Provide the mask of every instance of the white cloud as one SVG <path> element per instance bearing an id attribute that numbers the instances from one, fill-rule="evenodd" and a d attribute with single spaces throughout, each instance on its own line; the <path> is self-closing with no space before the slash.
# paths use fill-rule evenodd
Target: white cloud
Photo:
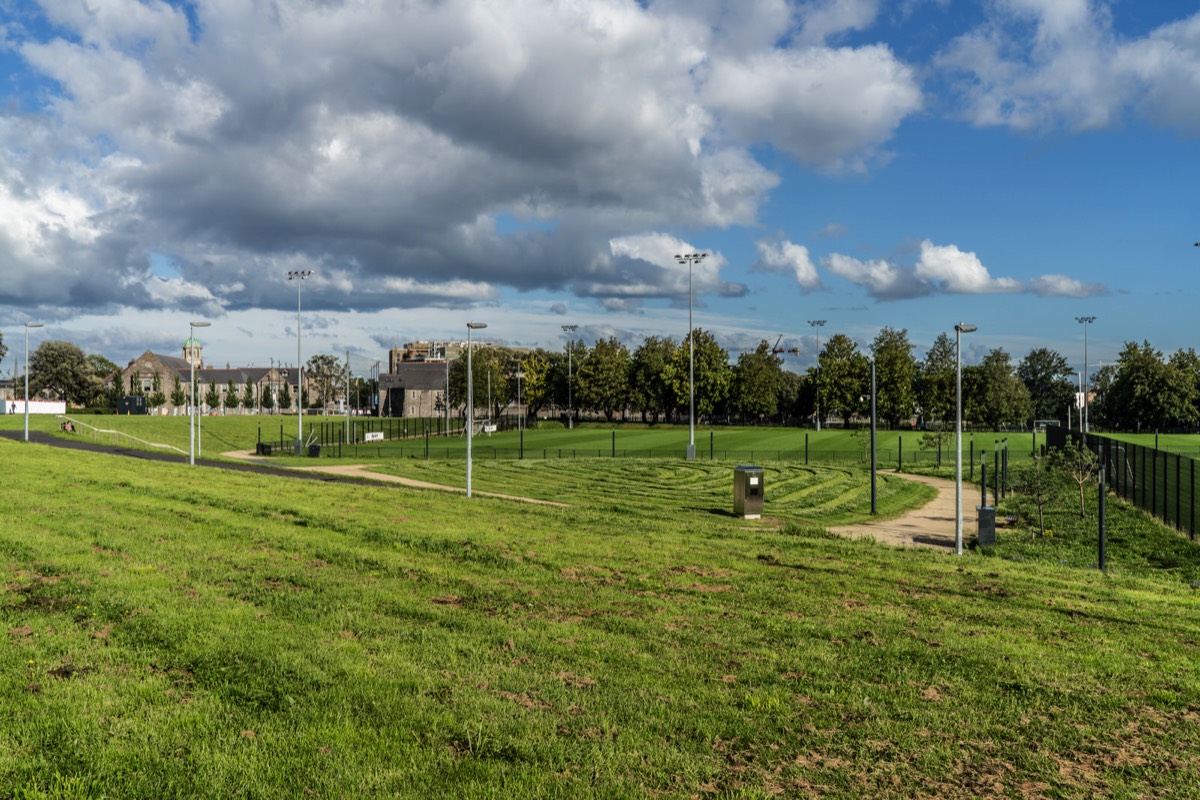
<path id="1" fill-rule="evenodd" d="M 865 29 L 874 21 L 879 11 L 879 0 L 817 0 L 803 4 L 798 14 L 804 22 L 800 40 L 810 43 L 822 43 L 831 37 L 847 32 Z"/>
<path id="2" fill-rule="evenodd" d="M 866 289 L 870 295 L 878 300 L 898 300 L 938 294 L 973 294 L 1033 292 L 1043 295 L 1087 296 L 1106 293 L 1104 287 L 1092 284 L 1086 285 L 1061 275 L 1043 276 L 1027 285 L 1020 280 L 1004 277 L 993 277 L 975 253 L 963 251 L 954 245 L 936 245 L 927 239 L 921 243 L 916 263 L 910 267 L 881 260 L 861 261 L 842 254 L 832 254 L 821 261 L 830 272 Z"/>
<path id="3" fill-rule="evenodd" d="M 901 121 L 921 108 L 922 96 L 914 70 L 897 60 L 886 46 L 876 45 L 855 49 L 818 47 L 802 49 L 762 51 L 740 59 L 715 59 L 703 91 L 706 101 L 719 112 L 725 126 L 743 140 L 768 142 L 804 162 L 832 169 L 862 170 L 879 147 L 890 138 Z"/>
<path id="4" fill-rule="evenodd" d="M 845 255 L 835 253 L 823 258 L 822 263 L 830 272 L 866 289 L 870 295 L 880 300 L 890 300 L 911 298 L 930 294 L 932 290 L 929 285 L 914 278 L 912 270 L 881 260 L 861 261 Z"/>
<path id="5" fill-rule="evenodd" d="M 993 6 L 995 13 L 985 23 L 952 41 L 934 62 L 956 82 L 963 116 L 979 126 L 1007 126 L 1020 131 L 1040 131 L 1063 127 L 1074 130 L 1092 130 L 1118 125 L 1127 110 L 1135 109 L 1157 124 L 1177 127 L 1191 134 L 1200 133 L 1200 113 L 1193 99 L 1200 88 L 1200 14 L 1161 27 L 1138 39 L 1118 36 L 1107 4 L 1085 0 L 1001 0 Z"/>
<path id="6" fill-rule="evenodd" d="M 789 241 L 772 242 L 763 240 L 756 243 L 756 247 L 760 255 L 760 267 L 766 271 L 773 272 L 791 271 L 802 290 L 806 292 L 820 288 L 821 284 L 820 277 L 807 248 Z"/>
<path id="7" fill-rule="evenodd" d="M 1031 288 L 1034 293 L 1040 296 L 1089 297 L 1109 294 L 1109 290 L 1104 285 L 1095 283 L 1087 283 L 1059 274 L 1051 274 L 1035 278 L 1030 281 Z"/>
<path id="8" fill-rule="evenodd" d="M 1023 290 L 1023 286 L 1019 281 L 1009 278 L 993 278 L 974 252 L 964 252 L 954 245 L 937 246 L 927 239 L 921 243 L 919 258 L 914 270 L 914 277 L 948 293 L 974 294 L 996 292 L 1015 292 Z"/>

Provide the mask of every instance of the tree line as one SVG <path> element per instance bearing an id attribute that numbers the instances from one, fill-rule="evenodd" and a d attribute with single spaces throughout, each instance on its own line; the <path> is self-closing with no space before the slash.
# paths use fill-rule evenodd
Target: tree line
<path id="1" fill-rule="evenodd" d="M 877 411 L 880 423 L 891 428 L 952 426 L 955 418 L 956 343 L 946 332 L 938 335 L 920 359 L 905 329 L 884 327 L 864 351 L 847 334 L 833 334 L 823 345 L 816 364 L 799 373 L 787 370 L 779 352 L 766 341 L 732 358 L 707 329 L 693 331 L 695 412 L 699 422 L 754 424 L 803 424 L 862 421 L 869 412 L 871 361 L 876 367 Z M 573 339 L 563 351 L 522 351 L 491 345 L 478 345 L 473 354 L 475 406 L 497 416 L 520 403 L 531 417 L 551 411 L 614 421 L 679 422 L 688 419 L 689 341 L 651 335 L 632 350 L 613 336 L 590 345 Z M 1090 379 L 1089 422 L 1094 427 L 1127 430 L 1179 430 L 1200 426 L 1200 357 L 1192 347 L 1167 356 L 1145 341 L 1127 342 L 1115 362 L 1103 365 Z M 1066 358 L 1052 348 L 1034 348 L 1017 363 L 1003 348 L 991 349 L 978 363 L 962 367 L 964 421 L 993 429 L 1025 426 L 1035 420 L 1077 420 L 1078 375 Z M 114 362 L 64 341 L 46 341 L 29 356 L 30 393 L 55 397 L 77 406 L 113 406 L 122 394 L 145 393 L 140 383 L 127 388 L 110 379 L 120 371 Z M 290 410 L 295 400 L 286 384 L 274 392 L 249 386 L 209 387 L 203 401 L 210 406 Z M 319 406 L 344 396 L 348 370 L 342 359 L 319 353 L 306 362 L 307 383 L 301 402 L 308 406 L 310 385 Z M 185 404 L 187 394 L 175 375 L 168 386 L 160 376 L 148 396 L 148 405 Z M 450 407 L 465 414 L 467 362 L 461 357 L 450 366 Z M 377 384 L 372 380 L 349 378 L 351 407 L 370 408 Z M 0 336 L 0 360 L 7 353 Z"/>
<path id="2" fill-rule="evenodd" d="M 694 400 L 697 419 L 703 422 L 753 424 L 807 424 L 834 421 L 849 425 L 869 415 L 871 361 L 876 367 L 877 412 L 882 423 L 895 429 L 916 424 L 941 428 L 954 422 L 957 360 L 954 340 L 941 333 L 920 360 L 906 330 L 884 327 L 864 351 L 847 334 L 833 334 L 820 350 L 817 364 L 800 374 L 786 369 L 779 352 L 766 341 L 732 359 L 707 330 L 694 330 Z M 689 340 L 650 336 L 632 350 L 615 338 L 599 340 L 591 347 L 574 339 L 563 352 L 540 350 L 523 352 L 483 345 L 473 355 L 475 406 L 497 416 L 517 402 L 517 373 L 521 373 L 521 403 L 532 416 L 550 408 L 606 419 L 677 422 L 688 418 Z M 994 428 L 1024 426 L 1034 418 L 1064 420 L 1076 397 L 1068 360 L 1050 348 L 1036 348 L 1017 364 L 999 347 L 962 371 L 965 420 Z M 462 358 L 451 366 L 450 404 L 458 410 L 466 407 L 466 361 Z"/>

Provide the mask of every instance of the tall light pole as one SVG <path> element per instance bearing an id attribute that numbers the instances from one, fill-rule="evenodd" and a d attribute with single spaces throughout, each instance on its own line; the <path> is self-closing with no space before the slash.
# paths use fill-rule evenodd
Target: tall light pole
<path id="1" fill-rule="evenodd" d="M 487 324 L 480 322 L 467 322 L 468 341 L 467 410 L 467 444 L 466 491 L 467 498 L 471 497 L 472 461 L 473 414 L 474 399 L 473 394 L 472 336 L 472 330 L 487 328 Z"/>
<path id="2" fill-rule="evenodd" d="M 295 447 L 295 455 L 302 455 L 303 447 L 302 421 L 303 401 L 302 387 L 303 365 L 301 353 L 301 288 L 303 281 L 313 274 L 313 270 L 290 270 L 287 274 L 289 281 L 295 280 L 297 285 L 297 393 L 296 397 L 297 405 L 298 432 Z"/>
<path id="3" fill-rule="evenodd" d="M 561 325 L 563 332 L 567 334 L 568 372 L 568 428 L 573 430 L 572 391 L 572 351 L 571 346 L 573 339 L 572 334 L 577 330 L 578 325 L 571 324 Z"/>
<path id="4" fill-rule="evenodd" d="M 955 519 L 955 546 L 957 555 L 962 555 L 963 549 L 962 475 L 962 397 L 961 374 L 961 337 L 963 333 L 970 333 L 977 330 L 977 326 L 961 322 L 955 325 L 956 337 L 956 441 L 955 500 L 956 504 Z"/>
<path id="5" fill-rule="evenodd" d="M 189 338 L 191 346 L 188 354 L 191 367 L 190 378 L 191 412 L 189 419 L 189 465 L 195 465 L 197 417 L 195 368 L 198 352 L 197 343 L 194 336 L 195 328 L 209 327 L 211 323 L 204 321 L 190 321 L 189 326 Z"/>
<path id="6" fill-rule="evenodd" d="M 30 401 L 29 394 L 29 330 L 32 328 L 39 328 L 43 327 L 44 323 L 38 323 L 24 322 L 25 333 L 24 406 L 24 441 L 29 442 L 29 405 Z"/>
<path id="7" fill-rule="evenodd" d="M 823 319 L 817 320 L 809 320 L 808 323 L 816 330 L 816 381 L 815 404 L 816 429 L 819 433 L 821 429 L 820 403 L 820 330 L 827 322 Z"/>
<path id="8" fill-rule="evenodd" d="M 1089 384 L 1088 377 L 1088 325 L 1096 320 L 1096 316 L 1079 316 L 1074 319 L 1084 326 L 1084 336 L 1085 340 L 1083 382 L 1082 390 L 1083 398 L 1083 422 L 1082 429 L 1086 434 L 1089 430 L 1088 411 L 1088 388 Z"/>
<path id="9" fill-rule="evenodd" d="M 693 253 L 689 254 L 677 254 L 675 257 L 678 263 L 688 265 L 689 306 L 689 325 L 688 330 L 689 352 L 689 442 L 686 455 L 687 460 L 695 460 L 695 414 L 694 391 L 694 348 L 693 325 L 693 266 L 705 259 L 708 253 Z"/>

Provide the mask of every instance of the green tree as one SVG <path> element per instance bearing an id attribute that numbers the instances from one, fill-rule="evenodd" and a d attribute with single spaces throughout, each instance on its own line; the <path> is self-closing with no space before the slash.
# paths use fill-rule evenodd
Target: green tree
<path id="1" fill-rule="evenodd" d="M 955 342 L 944 332 L 939 334 L 921 362 L 917 380 L 917 401 L 920 405 L 922 418 L 927 425 L 935 419 L 941 428 L 945 428 L 947 421 L 954 422 L 956 418 L 956 388 L 958 357 Z"/>
<path id="2" fill-rule="evenodd" d="M 893 429 L 898 428 L 912 418 L 916 405 L 915 385 L 918 372 L 918 366 L 905 328 L 899 330 L 885 326 L 877 335 L 871 347 L 872 353 L 876 366 L 876 413 Z"/>
<path id="3" fill-rule="evenodd" d="M 45 391 L 63 400 L 69 405 L 81 405 L 89 402 L 103 391 L 102 380 L 95 375 L 82 350 L 77 346 L 68 342 L 52 340 L 42 343 L 30 357 L 28 366 L 31 395 L 35 396 Z"/>
<path id="4" fill-rule="evenodd" d="M 6 355 L 7 355 L 8 349 L 3 340 L 3 333 L 4 332 L 0 331 L 0 361 L 1 363 Z"/>
<path id="5" fill-rule="evenodd" d="M 220 408 L 222 399 L 220 390 L 216 381 L 209 382 L 208 388 L 204 396 L 204 403 L 208 406 L 209 412 Z"/>
<path id="6" fill-rule="evenodd" d="M 1173 364 L 1163 361 L 1162 354 L 1145 341 L 1140 345 L 1134 342 L 1127 342 L 1118 356 L 1113 376 L 1104 393 L 1102 408 L 1105 416 L 1114 426 L 1128 430 L 1152 430 L 1190 424 L 1196 419 L 1195 384 L 1188 372 L 1186 358 L 1182 357 Z"/>
<path id="7" fill-rule="evenodd" d="M 554 388 L 552 379 L 553 367 L 552 355 L 540 349 L 526 355 L 518 362 L 523 375 L 520 388 L 521 401 L 525 407 L 527 415 L 536 418 L 538 412 L 552 401 Z"/>
<path id="8" fill-rule="evenodd" d="M 1200 420 L 1200 357 L 1193 347 L 1177 351 L 1169 359 L 1169 366 L 1177 372 L 1181 383 L 1187 386 L 1186 392 L 1190 395 L 1191 405 L 1190 410 L 1180 408 L 1178 412 L 1179 416 L 1178 425 L 1183 426 L 1191 426 Z"/>
<path id="9" fill-rule="evenodd" d="M 764 417 L 773 417 L 778 411 L 784 386 L 782 359 L 773 353 L 771 345 L 763 339 L 754 351 L 741 353 L 732 370 L 732 377 L 730 399 L 733 411 L 744 420 L 749 419 L 759 423 Z"/>
<path id="10" fill-rule="evenodd" d="M 148 405 L 153 409 L 155 409 L 165 405 L 167 399 L 163 389 L 163 384 L 160 372 L 154 371 L 152 378 L 152 387 L 151 392 L 147 400 Z"/>
<path id="11" fill-rule="evenodd" d="M 629 403 L 628 380 L 630 357 L 628 349 L 614 337 L 604 340 L 598 340 L 578 368 L 577 381 L 579 406 L 603 414 L 607 422 L 612 422 L 617 412 L 625 410 Z"/>
<path id="12" fill-rule="evenodd" d="M 694 353 L 694 398 L 696 418 L 711 417 L 726 401 L 732 380 L 732 373 L 727 352 L 721 348 L 712 334 L 704 329 L 693 329 Z M 689 343 L 686 337 L 676 352 L 666 371 L 667 380 L 680 406 L 686 415 L 689 402 Z"/>
<path id="13" fill-rule="evenodd" d="M 964 415 L 997 430 L 1006 427 L 1020 425 L 1030 418 L 1031 403 L 1028 389 L 1017 375 L 1009 354 L 1000 347 L 989 352 L 979 365 L 963 370 Z"/>
<path id="14" fill-rule="evenodd" d="M 830 337 L 820 355 L 819 404 L 821 416 L 840 416 L 846 426 L 853 415 L 861 413 L 864 409 L 863 397 L 869 394 L 869 359 L 859 351 L 857 344 L 845 334 L 838 333 Z"/>
<path id="15" fill-rule="evenodd" d="M 312 388 L 315 392 L 318 406 L 324 407 L 341 396 L 341 391 L 345 384 L 347 375 L 347 368 L 344 362 L 329 354 L 316 354 L 308 359 L 305 368 L 305 374 L 307 378 L 305 389 Z"/>
<path id="16" fill-rule="evenodd" d="M 1029 392 L 1031 404 L 1031 414 L 1034 419 L 1048 419 L 1065 420 L 1067 408 L 1075 403 L 1075 386 L 1069 378 L 1073 373 L 1066 358 L 1054 350 L 1042 347 L 1033 349 L 1018 365 L 1017 373 Z"/>
<path id="17" fill-rule="evenodd" d="M 674 341 L 666 337 L 650 336 L 634 351 L 630 359 L 629 369 L 630 405 L 641 414 L 644 423 L 649 415 L 650 422 L 657 423 L 662 415 L 666 415 L 679 405 L 673 388 L 667 379 L 668 368 L 674 359 L 678 347 Z"/>
<path id="18" fill-rule="evenodd" d="M 289 384 L 285 381 L 279 394 L 279 408 L 284 412 L 289 411 L 292 407 L 293 399 L 290 390 Z"/>
<path id="19" fill-rule="evenodd" d="M 275 399 L 274 392 L 270 383 L 262 387 L 260 398 L 261 407 L 269 414 L 275 408 Z"/>
<path id="20" fill-rule="evenodd" d="M 250 411 L 256 407 L 256 394 L 255 385 L 253 379 L 248 376 L 244 385 L 241 400 L 241 406 Z"/>
<path id="21" fill-rule="evenodd" d="M 222 399 L 224 404 L 227 409 L 237 409 L 240 405 L 240 399 L 237 385 L 231 377 L 228 379 Z"/>
<path id="22" fill-rule="evenodd" d="M 1094 482 L 1099 470 L 1099 460 L 1097 455 L 1080 442 L 1069 439 L 1065 447 L 1051 451 L 1052 464 L 1063 474 L 1069 476 L 1078 487 L 1080 507 L 1080 519 L 1086 517 L 1086 487 Z"/>
<path id="23" fill-rule="evenodd" d="M 187 395 L 182 385 L 179 375 L 177 373 L 173 375 L 173 383 L 170 399 L 172 405 L 178 408 L 184 407 L 188 400 Z"/>

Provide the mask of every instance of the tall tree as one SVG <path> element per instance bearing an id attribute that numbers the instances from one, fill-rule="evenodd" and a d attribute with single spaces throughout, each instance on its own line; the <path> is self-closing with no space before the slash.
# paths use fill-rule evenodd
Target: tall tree
<path id="1" fill-rule="evenodd" d="M 921 362 L 917 384 L 918 401 L 923 419 L 927 424 L 935 419 L 943 429 L 948 421 L 954 421 L 956 413 L 956 388 L 958 356 L 955 342 L 944 332 L 939 334 Z"/>
<path id="2" fill-rule="evenodd" d="M 1034 419 L 1049 419 L 1065 421 L 1067 407 L 1075 403 L 1075 386 L 1068 376 L 1072 375 L 1070 364 L 1065 357 L 1051 348 L 1034 348 L 1018 365 L 1017 373 L 1029 392 L 1031 403 L 1031 413 Z"/>
<path id="3" fill-rule="evenodd" d="M 86 404 L 102 391 L 102 383 L 90 367 L 82 350 L 77 346 L 67 341 L 44 341 L 30 357 L 28 367 L 31 394 L 36 395 L 44 391 L 50 392 L 70 405 Z"/>
<path id="4" fill-rule="evenodd" d="M 1009 354 L 1000 347 L 989 352 L 979 365 L 963 370 L 964 414 L 973 420 L 983 423 L 993 429 L 1020 425 L 1029 420 L 1031 404 L 1028 390 L 1017 375 Z"/>
<path id="5" fill-rule="evenodd" d="M 758 423 L 763 417 L 772 417 L 777 413 L 784 384 L 781 358 L 774 354 L 769 343 L 763 339 L 753 352 L 741 353 L 733 369 L 730 399 L 733 411 L 744 420 L 748 419 Z"/>
<path id="6" fill-rule="evenodd" d="M 317 404 L 323 407 L 341 396 L 340 388 L 345 385 L 347 368 L 344 362 L 330 354 L 315 354 L 307 360 L 305 368 L 306 383 L 314 389 L 316 393 Z"/>
<path id="7" fill-rule="evenodd" d="M 869 389 L 869 361 L 866 355 L 860 352 L 856 343 L 843 333 L 832 335 L 822 350 L 820 358 L 819 395 L 819 405 L 822 416 L 840 416 L 847 425 L 851 417 L 863 411 L 865 407 L 863 400 Z"/>
<path id="8" fill-rule="evenodd" d="M 554 367 L 553 359 L 561 356 L 561 354 L 550 354 L 543 350 L 539 349 L 524 356 L 518 363 L 523 375 L 520 388 L 520 399 L 528 414 L 536 418 L 538 411 L 552 401 L 553 394 L 552 375 Z"/>
<path id="9" fill-rule="evenodd" d="M 710 417 L 726 402 L 732 378 L 727 351 L 721 348 L 712 334 L 704 329 L 694 329 L 692 333 L 694 345 L 694 398 L 696 418 Z M 673 359 L 666 372 L 667 381 L 685 414 L 689 404 L 689 343 L 686 337 L 675 353 Z"/>
<path id="10" fill-rule="evenodd" d="M 270 382 L 262 387 L 260 398 L 261 407 L 269 414 L 275 408 L 275 398 L 274 393 Z"/>
<path id="11" fill-rule="evenodd" d="M 204 396 L 204 404 L 207 405 L 210 412 L 220 408 L 222 399 L 220 389 L 216 381 L 211 381 Z"/>
<path id="12" fill-rule="evenodd" d="M 612 422 L 617 412 L 626 410 L 629 402 L 628 381 L 630 358 L 628 349 L 614 337 L 604 340 L 598 340 L 579 367 L 578 378 L 579 405 L 603 414 L 607 422 Z"/>
<path id="13" fill-rule="evenodd" d="M 4 343 L 3 337 L 3 333 L 4 332 L 0 331 L 0 362 L 2 362 L 8 351 L 7 347 Z"/>
<path id="14" fill-rule="evenodd" d="M 279 400 L 278 404 L 280 409 L 285 412 L 290 410 L 292 408 L 293 400 L 292 394 L 288 383 L 285 380 L 279 394 Z"/>
<path id="15" fill-rule="evenodd" d="M 181 379 L 177 373 L 173 375 L 173 384 L 170 396 L 171 404 L 177 408 L 183 407 L 188 401 L 187 395 L 182 386 Z"/>
<path id="16" fill-rule="evenodd" d="M 151 392 L 147 400 L 148 405 L 154 410 L 166 404 L 166 397 L 160 372 L 156 371 L 152 375 L 152 387 Z"/>
<path id="17" fill-rule="evenodd" d="M 649 416 L 652 422 L 657 423 L 661 415 L 667 414 L 678 406 L 673 388 L 667 379 L 667 371 L 675 356 L 677 345 L 673 340 L 667 337 L 650 336 L 634 351 L 630 359 L 629 372 L 630 402 L 633 408 L 641 413 L 643 422 Z"/>
<path id="18" fill-rule="evenodd" d="M 916 405 L 915 385 L 918 369 L 912 346 L 908 339 L 907 330 L 884 327 L 877 335 L 871 347 L 872 353 L 876 366 L 876 402 L 877 412 L 893 430 L 912 418 Z"/>
<path id="19" fill-rule="evenodd" d="M 1146 340 L 1141 345 L 1127 341 L 1117 359 L 1115 373 L 1104 394 L 1103 409 L 1106 417 L 1114 426 L 1128 430 L 1153 430 L 1191 424 L 1195 418 L 1194 383 L 1188 373 L 1186 356 L 1178 358 L 1174 364 L 1164 362 L 1162 354 Z"/>
<path id="20" fill-rule="evenodd" d="M 244 385 L 242 395 L 240 399 L 241 406 L 248 410 L 253 410 L 256 406 L 256 394 L 254 380 L 248 376 Z"/>

